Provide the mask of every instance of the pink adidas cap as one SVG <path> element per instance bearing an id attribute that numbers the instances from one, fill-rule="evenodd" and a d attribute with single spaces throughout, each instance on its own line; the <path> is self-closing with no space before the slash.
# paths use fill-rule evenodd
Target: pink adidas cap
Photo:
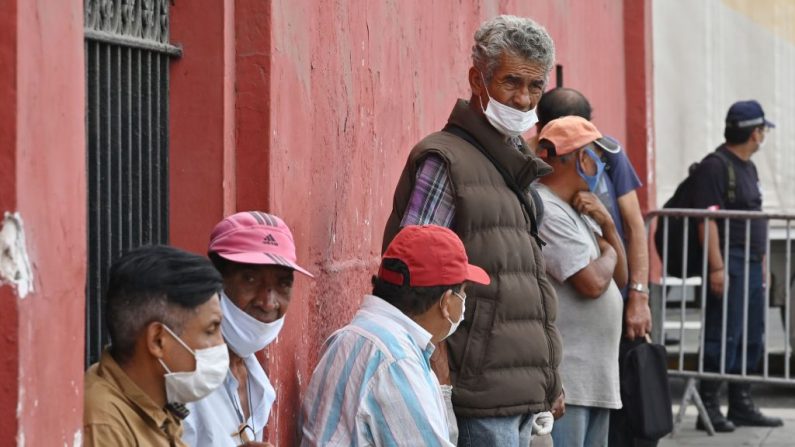
<path id="1" fill-rule="evenodd" d="M 291 268 L 312 278 L 314 276 L 296 263 L 296 253 L 293 235 L 285 223 L 277 216 L 257 211 L 249 211 L 234 214 L 226 218 L 216 225 L 211 234 L 208 252 L 217 254 L 223 258 L 235 262 L 250 264 L 271 265 L 279 265 Z"/>

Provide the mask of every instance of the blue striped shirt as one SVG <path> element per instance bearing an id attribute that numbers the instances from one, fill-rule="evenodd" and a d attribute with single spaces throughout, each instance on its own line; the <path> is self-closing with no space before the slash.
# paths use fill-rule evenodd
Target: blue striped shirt
<path id="1" fill-rule="evenodd" d="M 449 439 L 447 415 L 438 380 L 431 370 L 429 360 L 434 348 L 430 334 L 398 309 L 377 297 L 368 294 L 351 323 L 330 336 L 326 342 L 323 355 L 313 374 L 302 405 L 302 446 L 453 446 Z"/>

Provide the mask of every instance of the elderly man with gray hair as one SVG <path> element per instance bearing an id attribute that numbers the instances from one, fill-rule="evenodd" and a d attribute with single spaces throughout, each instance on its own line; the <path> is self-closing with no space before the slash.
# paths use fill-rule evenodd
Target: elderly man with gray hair
<path id="1" fill-rule="evenodd" d="M 537 122 L 535 108 L 545 88 L 554 59 L 554 44 L 545 29 L 530 19 L 504 15 L 483 23 L 475 34 L 468 78 L 472 93 L 469 100 L 457 100 L 444 130 L 428 135 L 413 148 L 396 188 L 392 212 L 386 226 L 383 247 L 387 246 L 403 225 L 434 224 L 449 227 L 461 237 L 471 261 L 483 267 L 491 277 L 490 286 L 474 285 L 469 289 L 465 318 L 458 331 L 439 346 L 432 361 L 441 385 L 452 385 L 452 400 L 458 423 L 460 445 L 528 446 L 533 435 L 551 432 L 553 416 L 562 416 L 562 391 L 558 368 L 561 357 L 561 338 L 555 326 L 557 296 L 546 275 L 541 258 L 542 242 L 537 233 L 538 214 L 530 185 L 536 179 L 551 172 L 551 167 L 531 153 L 521 135 Z"/>

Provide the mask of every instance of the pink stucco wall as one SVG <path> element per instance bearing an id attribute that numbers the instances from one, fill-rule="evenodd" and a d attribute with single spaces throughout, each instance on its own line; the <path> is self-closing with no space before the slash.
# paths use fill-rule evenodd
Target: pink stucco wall
<path id="1" fill-rule="evenodd" d="M 647 56 L 643 51 L 629 51 L 624 25 L 638 23 L 624 15 L 623 1 L 523 0 L 342 2 L 331 0 L 226 0 L 214 2 L 175 2 L 172 8 L 172 40 L 183 46 L 184 56 L 171 66 L 171 233 L 174 244 L 203 253 L 210 228 L 224 215 L 235 210 L 260 208 L 282 215 L 295 232 L 300 261 L 318 274 L 314 281 L 299 277 L 283 336 L 264 356 L 279 397 L 269 426 L 270 439 L 284 446 L 294 445 L 301 394 L 308 382 L 324 338 L 351 318 L 378 263 L 383 227 L 391 207 L 393 189 L 411 146 L 422 136 L 443 126 L 455 98 L 470 96 L 466 79 L 473 30 L 484 20 L 502 12 L 528 16 L 547 26 L 555 42 L 566 85 L 583 90 L 595 107 L 595 122 L 605 132 L 626 140 L 639 132 L 628 128 L 627 109 L 645 94 L 646 83 L 627 94 L 626 78 L 646 68 L 626 61 Z M 36 277 L 36 291 L 22 301 L 9 286 L 0 286 L 0 304 L 7 334 L 0 342 L 6 355 L 0 366 L 0 445 L 12 445 L 14 437 L 24 435 L 26 445 L 71 445 L 79 435 L 82 395 L 85 257 L 85 166 L 82 1 L 25 0 L 0 10 L 0 162 L 0 211 L 20 211 L 27 225 L 28 245 Z M 643 24 L 631 36 L 643 35 Z"/>
<path id="2" fill-rule="evenodd" d="M 300 278 L 282 337 L 268 352 L 268 367 L 279 397 L 270 424 L 271 438 L 286 446 L 293 444 L 301 394 L 307 385 L 324 338 L 350 320 L 377 266 L 384 224 L 391 208 L 393 189 L 410 149 L 421 137 L 442 127 L 456 98 L 470 96 L 466 75 L 469 64 L 473 30 L 485 19 L 502 12 L 528 16 L 546 25 L 556 43 L 559 63 L 564 64 L 565 84 L 582 90 L 594 103 L 597 124 L 610 134 L 626 139 L 622 2 L 609 1 L 502 1 L 466 2 L 450 1 L 352 2 L 283 0 L 272 2 L 268 76 L 270 109 L 268 142 L 270 176 L 268 202 L 269 210 L 283 216 L 294 231 L 301 260 L 319 274 L 314 282 Z"/>
<path id="3" fill-rule="evenodd" d="M 83 2 L 78 0 L 52 2 L 41 0 L 10 1 L 0 14 L 1 40 L 0 80 L 2 101 L 0 148 L 0 217 L 6 212 L 18 212 L 24 224 L 27 251 L 32 269 L 34 291 L 27 294 L 9 285 L 0 285 L 0 312 L 3 316 L 2 356 L 0 410 L 0 445 L 75 445 L 81 437 L 86 255 L 86 217 L 83 30 Z"/>

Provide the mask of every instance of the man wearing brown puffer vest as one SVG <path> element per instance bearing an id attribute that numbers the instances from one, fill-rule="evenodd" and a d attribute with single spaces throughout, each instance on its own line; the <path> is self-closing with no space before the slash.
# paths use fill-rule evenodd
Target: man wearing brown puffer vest
<path id="1" fill-rule="evenodd" d="M 453 382 L 452 400 L 459 428 L 459 445 L 528 446 L 534 434 L 545 434 L 552 430 L 553 416 L 562 416 L 562 390 L 558 370 L 562 350 L 560 336 L 554 324 L 557 309 L 555 292 L 546 276 L 537 229 L 538 210 L 532 197 L 531 182 L 551 171 L 548 165 L 531 153 L 521 135 L 536 123 L 535 107 L 544 90 L 554 59 L 554 46 L 545 29 L 530 19 L 501 15 L 481 25 L 474 37 L 473 64 L 467 73 L 472 93 L 469 101 L 458 100 L 444 130 L 427 136 L 413 148 L 395 191 L 393 209 L 385 229 L 383 245 L 387 246 L 402 226 L 413 224 L 435 224 L 449 227 L 461 237 L 471 261 L 483 267 L 491 276 L 491 285 L 468 288 L 468 299 L 464 323 L 438 350 L 435 368 L 443 384 Z M 445 377 L 449 362 L 449 377 Z"/>

